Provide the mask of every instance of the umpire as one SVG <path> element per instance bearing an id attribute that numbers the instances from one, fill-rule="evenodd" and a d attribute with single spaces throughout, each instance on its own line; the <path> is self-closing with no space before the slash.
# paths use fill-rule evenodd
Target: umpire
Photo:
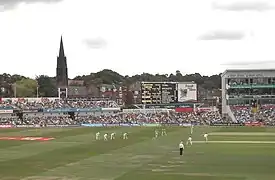
<path id="1" fill-rule="evenodd" d="M 180 155 L 183 155 L 184 145 L 182 140 L 179 145 L 180 153 Z"/>

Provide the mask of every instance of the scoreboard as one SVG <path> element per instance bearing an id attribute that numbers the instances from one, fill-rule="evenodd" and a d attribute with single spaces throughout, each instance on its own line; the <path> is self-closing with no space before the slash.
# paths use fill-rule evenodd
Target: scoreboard
<path id="1" fill-rule="evenodd" d="M 141 94 L 142 104 L 161 104 L 176 103 L 177 101 L 177 83 L 173 82 L 141 82 Z"/>

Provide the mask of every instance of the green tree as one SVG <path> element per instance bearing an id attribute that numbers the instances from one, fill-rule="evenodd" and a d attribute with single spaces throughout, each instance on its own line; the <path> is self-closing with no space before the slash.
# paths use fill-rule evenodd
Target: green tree
<path id="1" fill-rule="evenodd" d="M 57 90 L 56 85 L 54 79 L 46 75 L 39 75 L 41 76 L 37 76 L 36 79 L 39 89 L 38 87 L 39 96 L 42 97 L 53 97 L 57 96 Z"/>
<path id="2" fill-rule="evenodd" d="M 20 81 L 22 79 L 26 77 L 19 75 L 14 74 L 16 75 L 12 75 L 5 73 L 1 74 L 0 75 L 0 97 L 12 97 L 14 94 L 13 90 L 13 86 L 12 86 L 16 81 Z"/>
<path id="3" fill-rule="evenodd" d="M 15 82 L 14 85 L 14 91 L 16 91 L 16 96 L 19 97 L 35 97 L 36 95 L 37 86 L 37 82 L 35 80 L 27 78 L 25 78 Z"/>
<path id="4" fill-rule="evenodd" d="M 150 81 L 154 82 L 159 81 L 163 82 L 163 81 L 186 82 L 194 81 L 198 85 L 198 89 L 202 90 L 204 92 L 208 92 L 215 91 L 221 88 L 221 74 L 218 74 L 210 76 L 204 76 L 198 73 L 188 74 L 183 74 L 178 70 L 173 73 L 169 74 L 151 74 L 146 72 L 132 76 L 123 76 L 116 72 L 109 69 L 105 69 L 95 73 L 91 73 L 88 75 L 80 75 L 74 78 L 76 80 L 84 80 L 84 84 L 88 87 L 101 87 L 102 84 L 107 85 L 113 85 L 118 87 L 123 86 L 127 87 L 137 82 L 144 81 Z M 30 79 L 18 74 L 12 75 L 5 73 L 0 74 L 0 97 L 12 97 L 14 94 L 14 89 L 12 85 L 16 82 L 19 82 L 23 79 Z M 36 77 L 39 87 L 39 96 L 48 97 L 56 96 L 57 94 L 55 79 L 46 75 L 42 75 L 37 77 Z M 26 90 L 25 88 L 26 86 L 19 83 L 17 88 L 22 89 L 29 95 L 34 89 Z M 34 93 L 33 91 L 33 96 L 36 96 L 36 87 Z"/>

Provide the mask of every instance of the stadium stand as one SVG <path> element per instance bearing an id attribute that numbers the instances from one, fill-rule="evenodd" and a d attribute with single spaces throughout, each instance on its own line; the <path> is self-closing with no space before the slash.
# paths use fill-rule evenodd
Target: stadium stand
<path id="1" fill-rule="evenodd" d="M 99 99 L 95 100 L 89 99 L 74 99 L 65 101 L 57 98 L 28 98 L 9 98 L 7 99 L 3 99 L 0 103 L 0 108 L 3 109 L 18 109 L 22 110 L 39 109 L 48 109 L 69 108 L 94 108 L 99 107 L 104 108 L 119 107 L 117 103 L 115 101 L 107 100 L 103 100 Z"/>
<path id="2" fill-rule="evenodd" d="M 78 114 L 73 120 L 70 116 L 61 114 L 52 114 L 50 113 L 46 114 L 42 113 L 25 115 L 22 119 L 15 117 L 6 117 L 0 116 L 0 124 L 26 125 L 36 125 L 40 126 L 55 125 L 73 125 L 80 124 L 97 124 L 101 123 L 112 124 L 126 123 L 133 124 L 141 124 L 146 123 L 151 124 L 155 123 L 169 125 L 190 124 L 205 125 L 209 125 L 213 123 L 220 123 L 222 120 L 220 116 L 219 112 L 212 112 L 190 113 L 177 113 L 170 111 L 172 112 L 150 113 L 115 113 L 106 114 L 102 113 L 98 114 Z"/>
<path id="3" fill-rule="evenodd" d="M 236 69 L 232 70 L 227 70 L 221 75 L 222 81 L 222 113 L 227 114 L 237 123 L 243 123 L 248 125 L 252 125 L 256 126 L 261 125 L 274 125 L 275 117 L 274 118 L 275 96 L 275 73 L 274 69 Z"/>
<path id="4" fill-rule="evenodd" d="M 275 105 L 263 105 L 255 111 L 253 109 L 251 106 L 232 106 L 231 108 L 236 118 L 239 123 L 252 123 L 259 122 L 264 124 L 265 125 L 275 126 Z"/>

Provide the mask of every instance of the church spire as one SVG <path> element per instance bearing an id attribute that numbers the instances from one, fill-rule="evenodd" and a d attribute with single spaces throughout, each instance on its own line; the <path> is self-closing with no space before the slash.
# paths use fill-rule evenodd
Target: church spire
<path id="1" fill-rule="evenodd" d="M 62 87 L 63 88 L 68 86 L 68 77 L 67 60 L 64 51 L 62 36 L 61 37 L 59 53 L 59 56 L 57 58 L 57 62 L 56 75 L 57 87 L 60 88 Z"/>
<path id="2" fill-rule="evenodd" d="M 64 49 L 63 44 L 63 40 L 61 35 L 60 47 L 59 52 L 59 57 L 65 57 Z"/>

